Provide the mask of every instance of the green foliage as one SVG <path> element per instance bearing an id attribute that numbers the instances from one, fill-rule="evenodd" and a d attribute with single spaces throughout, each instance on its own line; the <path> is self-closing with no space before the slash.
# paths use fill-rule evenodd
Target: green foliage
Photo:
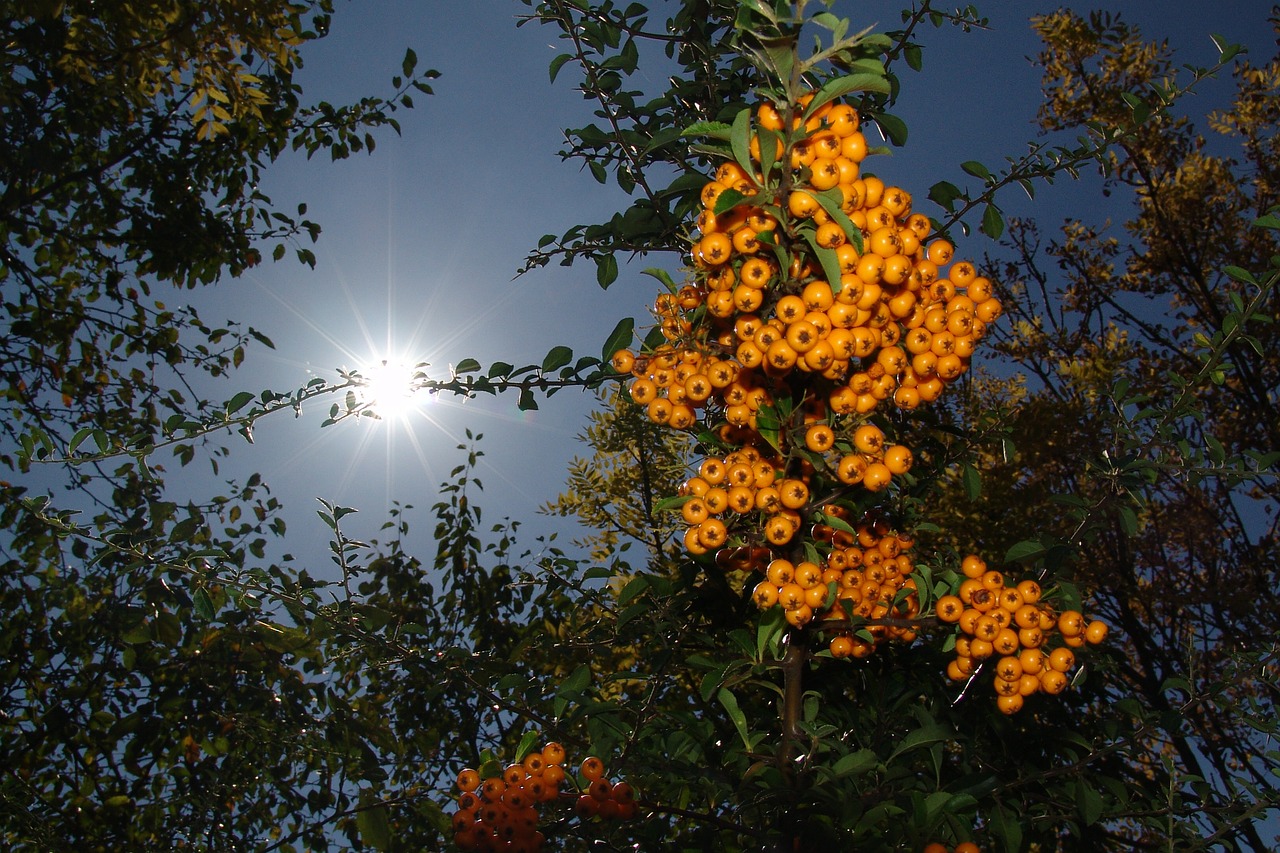
<path id="1" fill-rule="evenodd" d="M 585 523 L 582 541 L 521 546 L 519 521 L 482 521 L 479 436 L 470 433 L 428 513 L 429 554 L 407 553 L 413 507 L 398 506 L 368 543 L 346 534 L 351 508 L 320 501 L 336 581 L 266 555 L 271 540 L 287 538 L 278 502 L 256 474 L 205 499 L 172 495 L 153 456 L 163 447 L 184 463 L 227 454 L 207 441 L 318 398 L 336 398 L 328 422 L 376 414 L 356 373 L 282 392 L 235 392 L 223 403 L 186 399 L 187 372 L 229 373 L 260 332 L 211 326 L 150 296 L 163 283 L 189 288 L 239 274 L 292 242 L 304 263 L 320 226 L 277 210 L 255 188 L 267 164 L 288 148 L 339 158 L 374 147 L 372 132 L 429 87 L 409 50 L 387 98 L 305 108 L 293 77 L 303 45 L 328 29 L 330 2 L 296 4 L 46 4 L 2 18 L 12 72 L 1 86 L 0 276 L 9 331 L 2 346 L 10 470 L 64 471 L 75 501 L 0 482 L 0 662 L 5 698 L 0 719 L 0 838 L 7 849 L 442 849 L 452 831 L 445 810 L 461 767 L 498 768 L 547 738 L 595 755 L 639 789 L 643 821 L 605 825 L 558 812 L 544 824 L 561 849 L 909 849 L 976 838 L 989 850 L 1267 849 L 1263 820 L 1277 807 L 1274 674 L 1280 628 L 1266 602 L 1275 585 L 1277 401 L 1277 63 L 1253 67 L 1220 38 L 1218 67 L 1182 70 L 1117 17 L 1056 13 L 1035 21 L 1045 43 L 1045 139 L 999 170 L 971 160 L 958 168 L 978 185 L 933 184 L 942 230 L 977 228 L 1001 244 L 985 266 L 1001 271 L 1008 317 L 992 331 L 1017 378 L 974 377 L 954 406 L 895 423 L 922 452 L 882 509 L 919 539 L 914 579 L 925 603 L 958 587 L 957 554 L 976 549 L 1013 575 L 1039 577 L 1057 601 L 1104 615 L 1118 635 L 1071 692 L 1008 718 L 993 712 L 982 674 L 959 686 L 942 678 L 953 634 L 925 611 L 917 641 L 844 662 L 751 600 L 752 577 L 678 548 L 680 485 L 715 437 L 658 431 L 617 391 L 609 356 L 646 329 L 626 318 L 605 337 L 600 358 L 555 346 L 535 365 L 459 361 L 444 375 L 416 366 L 418 389 L 465 396 L 511 392 L 524 410 L 566 387 L 597 388 L 603 403 L 582 436 L 592 455 L 571 465 L 566 492 L 544 509 Z M 698 0 L 669 4 L 661 24 L 646 3 L 524 2 L 565 44 L 548 69 L 598 104 L 598 123 L 569 131 L 564 155 L 635 198 L 617 217 L 543 238 L 524 268 L 587 260 L 607 288 L 626 257 L 660 251 L 683 260 L 704 174 L 723 159 L 749 161 L 743 108 L 758 98 L 848 98 L 898 146 L 909 137 L 893 110 L 902 71 L 923 65 L 922 25 L 982 26 L 977 11 L 914 6 L 890 33 L 860 33 L 826 3 Z M 1081 219 L 1044 247 L 1034 224 L 1005 218 L 1000 199 L 1091 167 L 1134 201 L 1123 239 Z M 1240 95 L 1208 124 L 1239 142 L 1238 161 L 1213 156 L 1178 108 L 1202 79 L 1230 66 Z M 645 91 L 647 62 L 665 58 L 675 71 L 659 91 Z M 793 411 L 783 399 L 761 426 L 775 443 Z"/>

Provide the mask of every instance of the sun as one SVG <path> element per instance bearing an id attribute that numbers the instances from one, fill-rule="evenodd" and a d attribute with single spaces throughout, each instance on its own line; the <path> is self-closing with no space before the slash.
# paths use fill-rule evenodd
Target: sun
<path id="1" fill-rule="evenodd" d="M 373 360 L 358 371 L 364 380 L 357 391 L 361 402 L 380 419 L 391 422 L 403 422 L 420 409 L 432 396 L 424 391 L 425 364 L 414 364 L 410 360 L 392 357 Z"/>

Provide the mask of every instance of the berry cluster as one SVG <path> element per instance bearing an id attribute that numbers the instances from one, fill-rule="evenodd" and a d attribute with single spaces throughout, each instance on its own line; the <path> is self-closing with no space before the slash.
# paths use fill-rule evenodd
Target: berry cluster
<path id="1" fill-rule="evenodd" d="M 521 762 L 509 764 L 499 773 L 485 777 L 475 769 L 464 769 L 458 774 L 456 783 L 460 791 L 456 809 L 451 819 L 455 843 L 462 851 L 510 851 L 514 853 L 537 853 L 546 839 L 538 827 L 538 805 L 558 801 L 567 776 L 564 766 L 566 754 L 560 743 L 550 742 L 539 751 L 530 752 Z M 605 775 L 603 762 L 598 757 L 587 757 L 579 769 L 586 783 L 585 790 L 576 798 L 575 811 L 582 818 L 597 816 L 618 819 L 635 817 L 636 807 L 631 786 L 625 782 L 611 783 Z"/>
<path id="2" fill-rule="evenodd" d="M 749 162 L 724 162 L 701 192 L 702 209 L 691 245 L 691 281 L 654 301 L 662 342 L 647 352 L 618 351 L 612 359 L 615 370 L 633 375 L 629 393 L 653 422 L 679 429 L 710 428 L 729 453 L 707 460 L 712 476 L 703 471 L 687 484 L 685 545 L 694 555 L 716 550 L 730 542 L 778 547 L 788 544 L 803 525 L 812 482 L 881 491 L 910 469 L 914 457 L 908 446 L 886 442 L 883 429 L 866 421 L 881 402 L 890 399 L 903 410 L 934 400 L 966 370 L 974 347 L 1001 310 L 990 283 L 967 262 L 952 263 L 953 246 L 932 234 L 929 218 L 912 212 L 910 194 L 860 170 L 868 152 L 856 109 L 841 103 L 812 104 L 811 95 L 797 105 L 789 128 L 775 105 L 765 102 L 755 111 Z M 745 465 L 738 480 L 719 480 L 719 472 Z"/>
<path id="3" fill-rule="evenodd" d="M 803 479 L 785 477 L 779 473 L 782 460 L 765 458 L 757 448 L 747 446 L 734 451 L 723 457 L 711 457 L 702 462 L 696 475 L 684 483 L 681 491 L 687 498 L 681 507 L 682 518 L 689 525 L 684 538 L 685 549 L 696 556 L 720 549 L 727 541 L 731 524 L 738 527 L 742 517 L 753 516 L 762 524 L 764 538 L 772 545 L 782 545 L 790 541 L 798 530 L 802 521 L 799 511 L 809 503 L 809 490 Z"/>
<path id="4" fill-rule="evenodd" d="M 751 597 L 761 609 L 780 606 L 792 627 L 825 631 L 833 657 L 864 657 L 885 639 L 913 639 L 922 615 L 907 539 L 870 517 L 851 527 L 851 509 L 862 512 L 914 466 L 913 450 L 888 436 L 884 402 L 904 412 L 934 401 L 968 369 L 971 354 L 1002 310 L 991 283 L 968 261 L 953 259 L 954 248 L 912 204 L 911 194 L 861 170 L 869 149 L 854 107 L 808 94 L 789 104 L 762 103 L 730 132 L 730 155 L 700 191 L 701 208 L 690 241 L 690 277 L 681 287 L 671 282 L 652 304 L 658 327 L 644 350 L 621 349 L 612 355 L 613 369 L 630 377 L 630 395 L 654 423 L 695 433 L 708 454 L 680 491 L 685 550 L 694 555 L 712 554 L 723 569 L 764 572 Z M 1044 651 L 1041 616 L 1026 630 L 1017 621 L 1052 612 L 1002 580 L 984 568 L 936 605 L 941 621 L 959 623 L 958 655 L 950 675 L 967 679 L 987 657 L 995 657 L 1000 708 L 1016 712 L 1036 675 L 1036 691 L 1056 692 L 1066 685 L 1063 663 L 1075 640 L 1087 631 L 1062 630 L 1063 653 Z M 999 602 L 1021 602 L 1008 611 Z"/>
<path id="5" fill-rule="evenodd" d="M 815 525 L 814 538 L 831 547 L 826 559 L 821 565 L 807 561 L 795 563 L 782 558 L 773 559 L 764 568 L 766 578 L 755 585 L 751 598 L 762 610 L 780 604 L 789 623 L 799 628 L 814 622 L 830 633 L 829 648 L 835 658 L 868 656 L 878 643 L 888 640 L 912 641 L 916 635 L 912 621 L 921 613 L 915 582 L 910 576 L 914 568 L 909 554 L 913 541 L 892 531 L 885 522 L 866 517 L 851 533 L 825 525 Z M 848 512 L 841 507 L 830 505 L 823 508 L 828 518 L 843 521 Z M 851 618 L 858 617 L 866 626 L 856 632 L 851 627 Z"/>
<path id="6" fill-rule="evenodd" d="M 1079 612 L 1070 609 L 1059 614 L 1041 600 L 1040 584 L 1028 579 L 1009 587 L 1003 573 L 989 569 L 984 561 L 974 554 L 964 558 L 961 569 L 966 578 L 955 595 L 941 596 L 934 609 L 940 622 L 957 624 L 960 630 L 955 646 L 956 658 L 948 664 L 948 676 L 955 681 L 968 681 L 986 659 L 994 660 L 994 685 L 999 709 L 1008 715 L 1021 710 L 1025 697 L 1041 692 L 1055 696 L 1067 688 L 1076 657 L 1072 649 L 1088 643 L 1101 643 L 1107 635 L 1107 624 L 1097 620 L 1087 623 Z M 1056 629 L 1063 645 L 1051 648 L 1048 642 Z"/>
<path id="7" fill-rule="evenodd" d="M 581 775 L 587 784 L 584 792 L 579 795 L 574 805 L 575 812 L 582 819 L 597 817 L 604 819 L 622 820 L 634 818 L 637 811 L 633 790 L 630 784 L 624 781 L 614 783 L 606 776 L 603 762 L 598 757 L 588 757 L 583 762 L 580 768 Z"/>

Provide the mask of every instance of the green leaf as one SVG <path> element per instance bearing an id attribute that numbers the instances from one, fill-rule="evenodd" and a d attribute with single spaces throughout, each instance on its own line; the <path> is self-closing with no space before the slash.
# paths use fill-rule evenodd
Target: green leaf
<path id="1" fill-rule="evenodd" d="M 1076 801 L 1082 822 L 1086 825 L 1091 825 L 1097 822 L 1103 812 L 1104 802 L 1101 794 L 1082 779 L 1078 781 Z"/>
<path id="2" fill-rule="evenodd" d="M 1024 540 L 1014 544 L 1007 550 L 1003 563 L 1024 562 L 1030 562 L 1040 557 L 1047 552 L 1042 543 L 1036 540 Z"/>
<path id="3" fill-rule="evenodd" d="M 229 400 L 226 405 L 226 411 L 228 415 L 233 414 L 255 399 L 255 394 L 247 391 L 238 393 Z"/>
<path id="4" fill-rule="evenodd" d="M 533 747 L 537 742 L 539 738 L 539 733 L 535 730 L 531 730 L 523 735 L 517 747 L 514 760 L 521 763 L 527 755 L 531 752 Z"/>
<path id="5" fill-rule="evenodd" d="M 757 413 L 757 431 L 774 449 L 779 449 L 781 420 L 775 405 L 765 405 L 760 407 Z"/>
<path id="6" fill-rule="evenodd" d="M 1005 853 L 1020 853 L 1023 849 L 1023 836 L 1022 827 L 1017 815 L 997 805 L 993 813 L 992 828 L 995 835 L 1001 839 Z"/>
<path id="7" fill-rule="evenodd" d="M 906 144 L 908 136 L 908 129 L 904 121 L 890 113 L 879 113 L 872 118 L 880 128 L 888 140 L 895 146 L 900 147 Z"/>
<path id="8" fill-rule="evenodd" d="M 1227 265 L 1223 267 L 1223 272 L 1229 277 L 1240 282 L 1253 285 L 1257 285 L 1257 279 L 1248 271 L 1235 265 Z"/>
<path id="9" fill-rule="evenodd" d="M 1280 216 L 1276 212 L 1279 208 L 1273 208 L 1272 211 L 1257 219 L 1252 224 L 1252 226 L 1270 229 L 1280 229 Z"/>
<path id="10" fill-rule="evenodd" d="M 908 42 L 903 45 L 903 56 L 910 68 L 915 71 L 919 72 L 922 68 L 922 50 L 919 44 Z"/>
<path id="11" fill-rule="evenodd" d="M 454 368 L 454 373 L 459 374 L 477 371 L 481 369 L 481 364 L 476 360 L 472 358 L 465 358 L 456 364 Z"/>
<path id="12" fill-rule="evenodd" d="M 667 271 L 659 268 L 648 268 L 642 271 L 642 275 L 647 275 L 656 279 L 661 283 L 672 293 L 676 293 L 679 287 Z"/>
<path id="13" fill-rule="evenodd" d="M 947 740 L 951 737 L 951 730 L 939 723 L 929 723 L 910 732 L 902 741 L 886 763 L 891 765 L 898 756 L 915 749 L 934 743 Z"/>
<path id="14" fill-rule="evenodd" d="M 74 454 L 82 442 L 90 437 L 95 431 L 93 427 L 85 427 L 78 430 L 73 436 L 68 445 L 68 454 Z"/>
<path id="15" fill-rule="evenodd" d="M 379 804 L 367 807 L 362 807 L 357 813 L 357 826 L 361 840 L 378 850 L 388 850 L 391 846 L 391 834 L 387 808 L 383 805 Z"/>
<path id="16" fill-rule="evenodd" d="M 1228 41 L 1220 34 L 1212 33 L 1210 37 L 1219 53 L 1218 61 L 1225 64 L 1230 61 L 1244 50 L 1242 46 Z"/>
<path id="17" fill-rule="evenodd" d="M 831 769 L 833 774 L 837 777 L 860 775 L 869 771 L 877 765 L 878 759 L 874 751 L 865 748 L 844 756 L 834 763 Z"/>
<path id="18" fill-rule="evenodd" d="M 735 116 L 730 135 L 730 143 L 734 158 L 747 175 L 754 174 L 755 166 L 749 154 L 749 143 L 751 127 L 751 108 L 744 108 Z"/>
<path id="19" fill-rule="evenodd" d="M 633 340 L 635 322 L 633 318 L 623 318 L 616 325 L 605 342 L 602 352 L 601 359 L 606 362 L 610 361 L 614 353 L 630 346 Z"/>
<path id="20" fill-rule="evenodd" d="M 823 270 L 824 275 L 835 290 L 839 288 L 840 276 L 840 269 L 838 257 L 834 250 L 817 245 L 815 232 L 811 229 L 805 228 L 802 234 L 810 246 L 813 253 L 817 258 Z"/>
<path id="21" fill-rule="evenodd" d="M 765 650 L 769 650 L 772 656 L 776 658 L 779 652 L 780 641 L 786 628 L 785 613 L 781 607 L 773 607 L 764 613 L 757 627 L 756 644 L 757 661 L 762 663 L 765 659 Z"/>
<path id="22" fill-rule="evenodd" d="M 618 595 L 618 605 L 625 606 L 649 588 L 650 584 L 648 578 L 643 575 L 638 575 L 630 580 Z"/>
<path id="23" fill-rule="evenodd" d="M 718 139 L 724 141 L 730 141 L 732 134 L 732 125 L 721 122 L 699 121 L 688 126 L 681 132 L 681 136 L 690 137 L 702 137 Z"/>
<path id="24" fill-rule="evenodd" d="M 544 359 L 541 368 L 543 372 L 551 372 L 563 367 L 571 362 L 573 358 L 573 354 L 572 349 L 566 346 L 560 345 L 551 349 Z"/>
<path id="25" fill-rule="evenodd" d="M 591 674 L 589 666 L 584 664 L 578 667 L 568 678 L 563 681 L 557 691 L 553 706 L 554 715 L 558 718 L 562 717 L 569 701 L 579 696 L 590 682 Z"/>
<path id="26" fill-rule="evenodd" d="M 658 513 L 670 511 L 681 507 L 691 499 L 694 495 L 675 495 L 662 498 L 656 501 L 653 505 L 653 513 Z"/>
<path id="27" fill-rule="evenodd" d="M 611 252 L 606 254 L 601 255 L 596 258 L 597 268 L 597 282 L 602 289 L 606 289 L 618 278 L 619 270 L 618 262 L 614 253 Z"/>
<path id="28" fill-rule="evenodd" d="M 967 496 L 971 501 L 977 499 L 981 494 L 982 489 L 981 476 L 977 469 L 971 464 L 965 463 L 962 468 L 961 476 L 963 485 Z"/>
<path id="29" fill-rule="evenodd" d="M 1002 236 L 1005 225 L 1003 216 L 999 208 L 992 204 L 988 204 L 984 210 L 983 219 L 981 228 L 982 232 L 986 234 L 993 239 L 997 240 Z"/>
<path id="30" fill-rule="evenodd" d="M 745 715 L 739 706 L 734 695 L 726 688 L 721 688 L 717 695 L 720 702 L 724 707 L 741 738 L 745 749 L 750 751 L 752 747 Z"/>
<path id="31" fill-rule="evenodd" d="M 933 201 L 948 211 L 953 211 L 955 201 L 963 197 L 963 193 L 956 185 L 946 181 L 940 181 L 931 187 L 928 194 L 929 199 Z"/>
<path id="32" fill-rule="evenodd" d="M 819 192 L 811 192 L 814 198 L 833 221 L 840 225 L 849 241 L 861 255 L 864 251 L 862 230 L 855 226 L 849 216 L 842 210 L 843 198 L 842 193 L 837 189 L 832 189 Z M 828 281 L 834 289 L 838 290 L 840 280 L 837 268 L 837 277 Z"/>
<path id="33" fill-rule="evenodd" d="M 891 92 L 891 85 L 882 69 L 880 74 L 874 73 L 862 72 L 845 75 L 831 79 L 818 90 L 805 109 L 804 117 L 808 118 L 818 109 L 825 104 L 851 92 L 872 92 L 889 96 Z"/>
<path id="34" fill-rule="evenodd" d="M 197 587 L 192 596 L 193 604 L 195 611 L 199 617 L 207 621 L 213 620 L 216 615 L 216 609 L 206 589 L 202 587 Z"/>
<path id="35" fill-rule="evenodd" d="M 488 378 L 493 379 L 498 377 L 509 376 L 513 370 L 513 365 L 505 362 L 494 362 L 490 367 L 488 373 Z"/>
<path id="36" fill-rule="evenodd" d="M 731 188 L 724 190 L 717 198 L 713 210 L 713 214 L 718 217 L 723 215 L 739 205 L 749 197 L 739 191 Z"/>
<path id="37" fill-rule="evenodd" d="M 557 56 L 550 62 L 549 69 L 550 82 L 554 83 L 557 76 L 562 66 L 574 57 L 570 54 L 565 53 Z"/>

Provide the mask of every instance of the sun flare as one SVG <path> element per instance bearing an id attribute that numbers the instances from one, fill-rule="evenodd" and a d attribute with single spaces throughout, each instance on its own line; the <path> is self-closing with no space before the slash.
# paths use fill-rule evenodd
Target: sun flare
<path id="1" fill-rule="evenodd" d="M 422 365 L 415 365 L 404 359 L 388 358 L 374 361 L 359 371 L 365 381 L 361 387 L 361 400 L 380 418 L 387 421 L 401 421 L 420 408 L 431 396 L 423 391 Z"/>

